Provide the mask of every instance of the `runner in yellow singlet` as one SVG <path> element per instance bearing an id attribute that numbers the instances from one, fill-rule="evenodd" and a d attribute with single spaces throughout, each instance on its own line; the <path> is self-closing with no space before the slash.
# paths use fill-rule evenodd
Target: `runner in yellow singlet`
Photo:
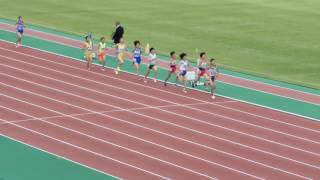
<path id="1" fill-rule="evenodd" d="M 91 45 L 90 40 L 88 36 L 86 36 L 85 39 L 85 41 L 83 45 L 84 54 L 87 61 L 87 70 L 90 70 L 92 62 L 93 57 L 92 44 Z"/>
<path id="2" fill-rule="evenodd" d="M 124 40 L 122 37 L 120 40 L 120 43 L 116 44 L 115 48 L 116 50 L 116 55 L 117 59 L 118 63 L 117 61 L 117 66 L 115 70 L 115 73 L 118 74 L 121 69 L 120 69 L 124 62 L 125 58 L 126 44 L 125 45 Z"/>

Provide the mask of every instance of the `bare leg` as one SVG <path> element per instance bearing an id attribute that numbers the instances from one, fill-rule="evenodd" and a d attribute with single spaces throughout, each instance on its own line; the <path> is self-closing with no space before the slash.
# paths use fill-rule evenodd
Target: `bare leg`
<path id="1" fill-rule="evenodd" d="M 209 85 L 211 81 L 210 77 L 206 74 L 204 76 L 205 80 L 204 87 L 205 85 L 205 90 L 208 90 L 208 85 Z"/>
<path id="2" fill-rule="evenodd" d="M 179 73 L 178 72 L 174 75 L 176 75 L 175 84 L 175 86 L 177 86 L 179 82 Z"/>
<path id="3" fill-rule="evenodd" d="M 118 60 L 117 66 L 118 68 L 122 67 L 123 63 L 124 63 L 123 60 Z"/>
<path id="4" fill-rule="evenodd" d="M 171 73 L 173 72 L 169 71 L 168 75 L 164 82 L 164 85 L 167 86 L 167 82 L 171 76 L 173 74 Z"/>
<path id="5" fill-rule="evenodd" d="M 153 67 L 154 75 L 154 82 L 157 82 L 158 72 L 157 67 L 155 66 Z"/>
<path id="6" fill-rule="evenodd" d="M 16 46 L 17 47 L 23 43 L 21 43 L 22 41 L 22 35 L 19 33 L 17 33 L 17 37 Z"/>
<path id="7" fill-rule="evenodd" d="M 87 70 L 90 70 L 91 68 L 91 66 L 92 58 L 88 57 L 87 60 Z"/>
<path id="8" fill-rule="evenodd" d="M 134 63 L 136 69 L 136 73 L 139 78 L 140 75 L 140 68 L 138 63 Z"/>
<path id="9" fill-rule="evenodd" d="M 121 69 L 119 68 L 122 66 L 123 62 L 123 60 L 118 59 L 117 66 L 115 70 L 115 73 L 118 74 Z"/>
<path id="10" fill-rule="evenodd" d="M 148 68 L 146 73 L 144 77 L 144 82 L 146 83 L 147 82 L 147 78 L 149 74 L 151 69 Z"/>
<path id="11" fill-rule="evenodd" d="M 183 91 L 185 93 L 187 93 L 186 89 L 187 81 L 186 77 L 183 77 L 183 86 L 184 84 Z"/>
<path id="12" fill-rule="evenodd" d="M 192 83 L 192 87 L 196 87 L 198 82 L 200 81 L 201 76 L 198 74 L 197 80 Z"/>
<path id="13" fill-rule="evenodd" d="M 101 70 L 105 71 L 103 70 L 105 70 L 106 61 L 105 60 L 105 56 L 100 57 L 99 55 L 99 62 L 101 65 Z"/>
<path id="14" fill-rule="evenodd" d="M 105 69 L 106 61 L 104 57 L 102 65 L 103 71 Z"/>
<path id="15" fill-rule="evenodd" d="M 215 94 L 214 96 L 215 93 L 216 85 L 215 81 L 210 81 L 211 91 L 212 99 L 215 99 Z"/>

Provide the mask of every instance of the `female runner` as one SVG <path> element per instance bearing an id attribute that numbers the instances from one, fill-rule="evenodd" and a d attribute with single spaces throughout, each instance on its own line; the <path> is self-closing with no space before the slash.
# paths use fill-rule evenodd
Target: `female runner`
<path id="1" fill-rule="evenodd" d="M 105 37 L 101 37 L 100 40 L 99 44 L 98 45 L 98 59 L 102 67 L 101 70 L 105 71 L 105 66 L 106 62 L 105 57 L 106 59 L 106 39 Z"/>
<path id="2" fill-rule="evenodd" d="M 167 82 L 170 78 L 172 75 L 173 74 L 177 75 L 176 76 L 176 80 L 175 83 L 176 85 L 179 77 L 179 73 L 177 71 L 177 62 L 176 55 L 175 51 L 172 51 L 170 54 L 171 59 L 170 60 L 170 69 L 168 73 L 168 75 L 164 82 L 164 85 L 167 86 Z"/>
<path id="3" fill-rule="evenodd" d="M 147 78 L 151 70 L 153 70 L 154 74 L 154 82 L 157 82 L 157 74 L 158 70 L 157 68 L 157 64 L 158 58 L 157 60 L 156 50 L 154 48 L 150 48 L 148 60 L 149 60 L 149 62 L 148 66 L 147 71 L 144 78 L 144 82 L 147 83 Z"/>
<path id="4" fill-rule="evenodd" d="M 24 23 L 22 16 L 20 16 L 19 15 L 18 20 L 16 24 L 16 32 L 17 36 L 16 47 L 18 47 L 22 46 L 22 39 L 24 31 L 25 26 Z"/>
<path id="5" fill-rule="evenodd" d="M 211 95 L 212 99 L 215 99 L 215 95 L 216 83 L 215 81 L 218 76 L 219 73 L 218 68 L 217 66 L 214 58 L 212 58 L 211 60 L 210 58 L 210 63 L 208 71 L 209 77 L 210 75 L 209 84 L 211 88 Z"/>
<path id="6" fill-rule="evenodd" d="M 183 88 L 183 92 L 186 93 L 187 93 L 186 88 L 187 83 L 187 79 L 186 74 L 187 76 L 187 70 L 191 68 L 191 67 L 187 59 L 187 54 L 185 53 L 181 53 L 180 55 L 180 59 L 181 59 L 179 63 L 179 71 L 180 69 L 179 78 L 180 82 L 182 83 L 184 87 Z"/>
<path id="7" fill-rule="evenodd" d="M 136 73 L 139 79 L 140 73 L 140 66 L 142 59 L 141 57 L 142 51 L 140 47 L 140 41 L 136 40 L 138 41 L 134 41 L 134 49 L 132 50 L 133 56 L 133 60 L 132 64 L 135 68 L 136 69 Z"/>
<path id="8" fill-rule="evenodd" d="M 192 86 L 194 87 L 198 85 L 196 84 L 200 81 L 201 77 L 204 77 L 206 81 L 210 78 L 209 77 L 206 72 L 207 66 L 207 61 L 206 54 L 205 52 L 201 52 L 200 55 L 200 57 L 197 63 L 198 71 L 198 75 L 197 80 L 193 82 Z"/>
<path id="9" fill-rule="evenodd" d="M 85 39 L 85 43 L 84 41 L 83 47 L 85 58 L 87 62 L 87 70 L 90 70 L 91 68 L 92 61 L 93 57 L 93 53 L 92 46 L 89 36 L 86 36 Z"/>
<path id="10" fill-rule="evenodd" d="M 119 73 L 121 70 L 121 66 L 123 65 L 125 58 L 126 45 L 123 38 L 121 38 L 120 41 L 120 43 L 116 44 L 115 48 L 116 48 L 117 65 L 117 66 L 115 70 L 115 74 L 119 74 Z"/>

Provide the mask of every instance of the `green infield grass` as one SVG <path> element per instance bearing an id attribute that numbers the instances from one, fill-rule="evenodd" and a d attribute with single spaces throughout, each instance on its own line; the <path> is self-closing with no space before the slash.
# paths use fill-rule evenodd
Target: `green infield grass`
<path id="1" fill-rule="evenodd" d="M 115 21 L 120 20 L 125 27 L 125 38 L 131 44 L 132 40 L 140 39 L 144 44 L 149 43 L 163 53 L 167 53 L 172 50 L 187 52 L 194 60 L 197 51 L 206 51 L 209 57 L 216 57 L 220 65 L 228 69 L 319 89 L 320 85 L 320 38 L 319 23 L 320 15 L 319 11 L 320 1 L 316 0 L 271 0 L 267 1 L 259 0 L 160 0 L 140 0 L 136 1 L 126 0 L 12 0 L 0 0 L 0 16 L 13 19 L 20 15 L 24 16 L 25 22 L 44 26 L 67 32 L 82 34 L 93 32 L 96 37 L 103 35 L 109 36 L 113 30 Z"/>

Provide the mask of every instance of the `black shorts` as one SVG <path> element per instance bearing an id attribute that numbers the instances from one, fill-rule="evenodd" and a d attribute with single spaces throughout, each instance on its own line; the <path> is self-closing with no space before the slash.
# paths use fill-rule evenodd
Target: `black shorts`
<path id="1" fill-rule="evenodd" d="M 214 81 L 215 81 L 215 76 L 211 76 L 211 80 Z"/>
<path id="2" fill-rule="evenodd" d="M 155 65 L 150 64 L 148 67 L 150 70 L 154 68 Z"/>

